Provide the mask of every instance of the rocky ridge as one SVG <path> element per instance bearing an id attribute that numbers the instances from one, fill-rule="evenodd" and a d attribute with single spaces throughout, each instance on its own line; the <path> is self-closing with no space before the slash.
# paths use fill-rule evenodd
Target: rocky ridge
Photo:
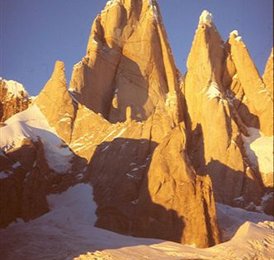
<path id="1" fill-rule="evenodd" d="M 17 113 L 22 111 L 28 108 L 29 104 L 31 103 L 31 99 L 22 84 L 12 80 L 7 80 L 0 78 L 0 123 L 2 123 L 10 117 Z"/>

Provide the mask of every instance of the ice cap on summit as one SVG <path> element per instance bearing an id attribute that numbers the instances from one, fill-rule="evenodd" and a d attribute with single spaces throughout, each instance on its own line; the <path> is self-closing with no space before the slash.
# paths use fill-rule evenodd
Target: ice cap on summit
<path id="1" fill-rule="evenodd" d="M 211 25 L 213 21 L 213 17 L 212 13 L 208 12 L 210 11 L 204 10 L 203 10 L 200 16 L 199 20 L 199 24 L 204 24 Z"/>

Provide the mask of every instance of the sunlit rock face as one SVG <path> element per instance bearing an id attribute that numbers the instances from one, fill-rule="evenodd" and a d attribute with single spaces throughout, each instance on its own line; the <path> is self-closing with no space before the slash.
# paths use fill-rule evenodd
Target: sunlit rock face
<path id="1" fill-rule="evenodd" d="M 273 47 L 271 51 L 271 52 L 266 64 L 263 76 L 263 80 L 268 90 L 271 94 L 272 100 L 273 98 L 273 60 L 274 56 L 273 51 Z"/>
<path id="2" fill-rule="evenodd" d="M 246 198 L 240 204 L 246 203 L 246 207 L 251 201 L 259 203 L 264 187 L 268 186 L 263 167 L 259 168 L 260 158 L 256 158 L 252 155 L 257 152 L 248 145 L 257 138 L 251 130 L 252 126 L 264 135 L 272 135 L 273 124 L 271 119 L 273 115 L 273 101 L 256 68 L 248 53 L 247 48 L 236 30 L 231 33 L 228 40 L 225 44 L 220 36 L 209 12 L 204 11 L 201 15 L 187 62 L 187 72 L 183 86 L 183 94 L 185 98 L 187 107 L 186 112 L 188 134 L 189 140 L 188 147 L 189 155 L 197 172 L 205 172 L 211 176 L 215 198 L 219 202 L 235 205 L 239 205 L 239 198 Z M 274 149 L 265 149 L 267 158 L 271 158 Z M 273 166 L 270 166 L 270 172 L 273 172 Z M 272 137 L 266 142 L 271 143 Z M 261 148 L 255 147 L 257 151 Z M 272 164 L 270 159 L 268 165 Z"/>
<path id="3" fill-rule="evenodd" d="M 161 162 L 161 157 L 152 158 L 156 147 L 167 139 L 176 127 L 175 142 L 180 142 L 173 154 L 179 158 L 181 149 L 185 149 L 186 135 L 181 110 L 181 93 L 179 93 L 178 76 L 162 23 L 158 5 L 153 1 L 112 1 L 94 21 L 87 49 L 87 56 L 74 69 L 69 91 L 67 89 L 63 63 L 57 62 L 51 78 L 34 102 L 45 116 L 49 124 L 77 155 L 86 159 L 89 165 L 85 173 L 87 178 L 93 184 L 95 199 L 98 205 L 98 216 L 97 225 L 122 233 L 164 238 L 185 243 L 193 243 L 203 247 L 217 243 L 219 239 L 218 229 L 215 214 L 215 208 L 210 181 L 204 177 L 197 176 L 185 154 L 181 160 L 183 172 L 188 166 L 193 177 L 185 182 L 186 190 L 193 196 L 192 200 L 184 200 L 185 207 L 178 212 L 178 218 L 167 217 L 170 205 L 160 197 L 153 201 L 149 183 L 153 186 L 160 181 L 157 175 L 148 181 L 147 177 L 151 161 Z M 147 231 L 148 222 L 143 222 L 142 217 L 144 208 L 153 208 L 155 204 L 162 208 L 160 217 L 154 216 L 154 228 Z M 193 209 L 192 216 L 198 215 L 197 222 L 191 222 L 185 215 L 193 203 L 200 205 Z M 199 222 L 204 228 L 201 234 L 191 235 L 192 229 Z M 163 217 L 172 228 L 158 232 L 157 227 L 163 225 Z M 141 198 L 144 193 L 150 204 L 143 204 Z M 180 205 L 182 199 L 176 199 L 174 203 Z M 176 179 L 172 170 L 168 175 Z M 170 210 L 176 214 L 178 206 Z M 160 188 L 160 193 L 165 193 L 165 188 Z M 152 219 L 149 212 L 145 219 Z M 201 199 L 206 201 L 200 204 Z M 179 230 L 175 232 L 177 226 Z M 110 122 L 123 121 L 116 123 Z"/>
<path id="4" fill-rule="evenodd" d="M 205 10 L 200 17 L 187 62 L 187 74 L 180 80 L 169 45 L 157 1 L 114 0 L 108 2 L 105 8 L 96 18 L 92 26 L 85 57 L 75 65 L 68 88 L 65 73 L 65 64 L 57 60 L 51 77 L 26 113 L 12 118 L 0 132 L 7 136 L 1 142 L 1 147 L 6 153 L 14 148 L 19 151 L 25 149 L 12 133 L 38 140 L 47 166 L 51 173 L 46 182 L 46 192 L 60 192 L 70 185 L 80 182 L 92 183 L 97 217 L 96 226 L 129 235 L 159 238 L 206 248 L 220 242 L 220 235 L 216 216 L 215 201 L 255 210 L 261 206 L 261 199 L 265 192 L 272 188 L 269 177 L 273 169 L 269 161 L 273 152 L 270 146 L 273 125 L 271 120 L 273 100 L 268 89 L 270 79 L 269 60 L 263 79 L 259 75 L 238 32 L 233 31 L 225 44 L 213 22 L 212 14 Z M 26 192 L 29 197 L 35 196 L 35 192 Z M 267 142 L 268 149 L 264 149 L 267 155 L 261 151 Z M 28 185 L 21 181 L 21 189 Z"/>
<path id="5" fill-rule="evenodd" d="M 246 46 L 240 36 L 237 35 L 237 33 L 231 33 L 227 44 L 231 54 L 232 60 L 235 66 L 235 74 L 241 86 L 242 90 L 242 100 L 240 100 L 242 106 L 245 106 L 248 111 L 256 120 L 252 121 L 250 126 L 244 115 L 241 116 L 247 126 L 255 127 L 260 129 L 262 133 L 268 136 L 273 135 L 273 126 L 272 122 L 273 118 L 273 100 L 271 92 L 268 86 L 265 84 L 260 76 L 256 67 L 250 56 Z"/>
<path id="6" fill-rule="evenodd" d="M 122 135 L 109 142 L 104 142 L 98 146 L 93 156 L 88 170 L 94 190 L 94 198 L 98 206 L 96 226 L 127 234 L 145 237 L 155 237 L 190 244 L 195 244 L 200 247 L 206 247 L 219 242 L 219 233 L 216 220 L 215 207 L 211 183 L 208 176 L 198 176 L 192 167 L 185 150 L 185 130 L 181 127 L 167 130 L 163 128 L 154 133 L 153 129 L 159 122 L 162 127 L 166 122 L 158 118 L 154 120 L 149 120 L 141 124 L 134 122 L 129 123 Z M 196 228 L 200 226 L 199 233 Z M 152 132 L 152 137 L 147 138 Z M 154 137 L 159 142 L 153 141 Z"/>
<path id="7" fill-rule="evenodd" d="M 174 96 L 174 104 L 170 104 L 166 106 L 167 97 L 178 91 L 178 85 L 177 72 L 166 35 L 159 9 L 156 1 L 150 1 L 146 0 L 142 1 L 125 0 L 108 2 L 105 8 L 96 18 L 92 27 L 88 43 L 86 56 L 82 60 L 82 61 L 74 66 L 70 88 L 73 91 L 80 102 L 89 108 L 102 115 L 111 122 L 124 121 L 126 117 L 126 108 L 131 107 L 133 119 L 140 121 L 147 119 L 155 110 L 156 106 L 160 106 L 167 109 L 172 114 L 176 114 L 178 109 L 177 104 L 176 93 Z M 174 121 L 179 120 L 175 116 Z"/>
<path id="8" fill-rule="evenodd" d="M 271 67 L 273 68 L 273 49 L 267 62 L 263 76 L 260 76 L 256 67 L 249 54 L 247 47 L 239 35 L 237 31 L 232 31 L 226 44 L 226 49 L 228 52 L 226 59 L 226 71 L 230 71 L 230 78 L 227 85 L 228 89 L 229 99 L 235 107 L 235 115 L 237 116 L 238 126 L 243 125 L 247 127 L 245 132 L 240 127 L 244 150 L 244 158 L 247 157 L 249 166 L 253 169 L 257 180 L 260 178 L 261 186 L 273 188 L 273 179 L 270 177 L 273 173 L 273 145 L 270 144 L 273 143 L 273 71 Z M 228 79 L 226 72 L 224 78 Z"/>
<path id="9" fill-rule="evenodd" d="M 11 80 L 7 80 L 0 78 L 0 122 L 3 122 L 15 114 L 24 110 L 28 107 L 31 102 L 30 98 L 27 92 L 23 86 L 23 85 L 15 81 Z"/>
<path id="10" fill-rule="evenodd" d="M 67 89 L 65 73 L 65 67 L 63 62 L 57 60 L 51 77 L 35 100 L 35 104 L 37 104 L 40 109 L 47 119 L 50 125 L 54 127 L 59 135 L 63 138 L 65 142 L 69 143 L 71 138 L 72 127 L 75 116 L 75 108 L 71 97 Z"/>
<path id="11" fill-rule="evenodd" d="M 244 181 L 244 174 L 245 168 L 240 149 L 238 144 L 239 132 L 238 128 L 232 117 L 228 102 L 224 96 L 224 91 L 222 83 L 223 64 L 225 52 L 224 51 L 224 43 L 219 34 L 212 20 L 212 15 L 205 10 L 201 15 L 197 30 L 196 31 L 189 56 L 187 62 L 187 67 L 188 71 L 185 80 L 184 91 L 189 119 L 188 123 L 189 131 L 189 152 L 197 171 L 210 173 L 215 189 L 215 196 L 217 200 L 227 203 L 232 203 L 233 199 L 241 195 Z M 230 184 L 235 182 L 235 186 Z"/>
<path id="12" fill-rule="evenodd" d="M 186 141 L 185 132 L 178 127 L 172 130 L 157 147 L 152 156 L 151 163 L 140 193 L 141 226 L 144 226 L 144 230 L 139 230 L 141 236 L 155 234 L 155 236 L 163 239 L 178 241 L 184 244 L 191 244 L 200 247 L 207 247 L 216 244 L 220 242 L 219 231 L 216 222 L 216 213 L 213 194 L 211 181 L 209 175 L 201 176 L 197 175 L 191 164 L 186 151 Z"/>

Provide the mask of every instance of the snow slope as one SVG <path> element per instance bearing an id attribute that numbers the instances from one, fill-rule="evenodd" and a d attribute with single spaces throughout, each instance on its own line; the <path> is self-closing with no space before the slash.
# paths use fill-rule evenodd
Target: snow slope
<path id="1" fill-rule="evenodd" d="M 264 136 L 257 128 L 248 128 L 249 136 L 242 136 L 244 142 L 244 146 L 247 155 L 253 166 L 258 167 L 262 177 L 263 182 L 266 187 L 273 187 L 274 183 L 274 179 L 273 175 L 274 169 L 273 170 L 274 164 L 273 157 L 274 159 L 273 142 L 274 144 L 273 136 Z"/>
<path id="2" fill-rule="evenodd" d="M 236 233 L 238 228 L 246 221 L 257 223 L 267 221 L 274 221 L 274 217 L 261 213 L 248 211 L 241 208 L 235 208 L 222 204 L 218 203 L 216 204 L 217 210 L 217 216 L 219 221 L 219 225 L 222 232 L 222 241 L 226 241 L 232 238 L 235 233 Z"/>
<path id="3" fill-rule="evenodd" d="M 9 260 L 16 259 L 40 260 L 97 259 L 111 259 L 128 260 L 153 259 L 157 260 L 182 259 L 271 259 L 272 253 L 274 249 L 274 241 L 273 236 L 274 226 L 272 221 L 257 224 L 245 221 L 247 215 L 249 220 L 263 220 L 270 217 L 263 215 L 255 217 L 242 210 L 239 211 L 223 205 L 218 205 L 222 210 L 222 214 L 230 215 L 230 220 L 233 221 L 232 217 L 238 218 L 235 225 L 237 226 L 241 225 L 233 239 L 225 243 L 206 249 L 198 249 L 190 246 L 186 246 L 176 243 L 153 239 L 136 238 L 117 234 L 112 232 L 97 228 L 93 226 L 96 219 L 95 213 L 96 207 L 92 197 L 92 188 L 87 184 L 79 184 L 60 194 L 48 196 L 48 200 L 51 210 L 50 212 L 35 220 L 25 223 L 21 221 L 12 224 L 4 230 L 0 230 L 0 237 L 6 239 L 0 239 L 0 251 L 1 259 Z"/>
<path id="4" fill-rule="evenodd" d="M 38 107 L 34 104 L 24 111 L 16 114 L 12 117 L 5 121 L 5 126 L 0 128 L 0 146 L 4 151 L 8 151 L 15 148 L 20 147 L 24 139 L 27 138 L 37 141 L 38 136 L 44 145 L 45 153 L 46 158 L 49 164 L 49 167 L 59 173 L 67 172 L 71 166 L 70 160 L 72 159 L 72 153 L 68 147 L 65 147 L 63 142 L 58 136 L 55 130 L 51 127 L 49 125 L 46 119 Z"/>
<path id="5" fill-rule="evenodd" d="M 244 141 L 244 145 L 248 155 L 251 161 L 257 166 L 258 166 L 260 171 L 264 173 L 273 173 L 273 136 L 264 136 L 258 129 L 249 127 L 248 130 L 250 136 L 246 137 L 247 136 L 242 135 Z"/>

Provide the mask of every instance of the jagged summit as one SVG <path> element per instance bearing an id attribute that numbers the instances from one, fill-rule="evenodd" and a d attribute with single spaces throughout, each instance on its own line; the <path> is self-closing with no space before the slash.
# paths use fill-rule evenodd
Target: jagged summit
<path id="1" fill-rule="evenodd" d="M 56 61 L 51 77 L 48 81 L 43 89 L 37 97 L 34 102 L 38 106 L 45 116 L 49 122 L 50 126 L 54 127 L 63 139 L 69 144 L 71 137 L 72 126 L 75 115 L 75 106 L 73 103 L 72 97 L 68 91 L 66 82 L 65 67 L 64 63 L 61 61 Z"/>
<path id="2" fill-rule="evenodd" d="M 230 32 L 229 37 L 231 37 L 229 38 L 234 37 L 236 41 L 242 41 L 242 37 L 239 35 L 238 30 L 232 30 L 234 31 Z"/>
<path id="3" fill-rule="evenodd" d="M 44 99 L 41 96 L 45 95 L 49 97 L 54 97 L 54 95 L 59 95 L 63 96 L 63 93 L 66 93 L 67 89 L 66 77 L 65 72 L 65 65 L 63 61 L 58 61 L 60 60 L 56 61 L 50 78 L 39 95 L 37 96 L 36 101 L 37 102 L 39 102 L 40 99 Z"/>
<path id="4" fill-rule="evenodd" d="M 259 128 L 265 135 L 269 136 L 273 135 L 273 127 L 272 123 L 273 115 L 273 100 L 271 96 L 271 93 L 263 81 L 261 76 L 249 53 L 248 49 L 241 37 L 234 31 L 229 38 L 227 44 L 230 50 L 228 58 L 231 57 L 232 64 L 229 66 L 234 67 L 234 73 L 238 78 L 236 96 L 238 96 L 241 105 L 239 112 L 242 119 L 248 127 L 252 127 Z M 232 82 L 233 87 L 235 86 L 236 78 Z M 242 92 L 240 95 L 239 91 Z"/>
<path id="5" fill-rule="evenodd" d="M 65 67 L 65 65 L 63 61 L 57 60 L 55 64 L 53 73 L 51 77 L 52 80 L 58 80 L 64 84 L 62 85 L 66 85 Z"/>
<path id="6" fill-rule="evenodd" d="M 272 125 L 273 110 L 273 99 L 270 94 L 273 61 L 269 60 L 262 79 L 237 31 L 233 31 L 225 44 L 212 20 L 212 14 L 205 10 L 201 14 L 187 62 L 187 73 L 179 85 L 179 74 L 174 62 L 157 1 L 115 0 L 108 2 L 103 10 L 94 20 L 88 41 L 86 55 L 74 66 L 69 89 L 66 82 L 64 62 L 57 61 L 50 78 L 30 108 L 6 121 L 0 129 L 1 142 L 0 151 L 0 171 L 0 206 L 4 208 L 0 213 L 0 226 L 5 226 L 23 214 L 25 220 L 43 213 L 48 209 L 46 197 L 47 193 L 64 191 L 67 187 L 80 182 L 89 183 L 93 188 L 92 192 L 96 203 L 96 226 L 102 228 L 129 235 L 158 238 L 203 247 L 207 247 L 219 243 L 223 230 L 218 224 L 221 217 L 216 211 L 215 201 L 233 206 L 271 213 L 273 197 L 269 191 L 274 187 L 271 178 L 273 171 Z M 14 211 L 14 205 L 28 210 Z M 39 207 L 39 201 L 43 202 L 43 208 Z"/>
<path id="7" fill-rule="evenodd" d="M 199 18 L 199 25 L 201 25 L 205 24 L 209 26 L 211 26 L 213 22 L 213 17 L 212 13 L 208 12 L 210 11 L 204 10 L 203 10 Z"/>
<path id="8" fill-rule="evenodd" d="M 155 110 L 157 106 L 165 107 L 166 98 L 168 93 L 179 90 L 178 84 L 177 71 L 163 24 L 162 24 L 157 5 L 155 1 L 128 1 L 113 1 L 109 3 L 101 14 L 97 16 L 92 26 L 87 49 L 87 54 L 77 66 L 75 66 L 70 84 L 70 88 L 81 103 L 98 113 L 100 113 L 111 122 L 124 121 L 127 107 L 131 107 L 132 115 L 133 119 L 140 121 L 147 119 Z M 172 109 L 168 108 L 169 112 L 175 114 L 177 109 L 176 104 Z M 104 76 L 100 73 L 104 69 Z M 155 23 L 155 14 L 158 22 Z"/>

